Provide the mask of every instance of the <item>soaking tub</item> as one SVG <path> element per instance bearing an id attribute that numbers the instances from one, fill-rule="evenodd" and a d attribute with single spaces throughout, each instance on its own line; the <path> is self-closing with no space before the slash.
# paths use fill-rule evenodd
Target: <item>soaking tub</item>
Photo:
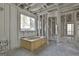
<path id="1" fill-rule="evenodd" d="M 37 50 L 48 43 L 48 40 L 44 37 L 22 37 L 21 40 L 21 48 L 25 48 L 31 51 L 33 51 Z"/>

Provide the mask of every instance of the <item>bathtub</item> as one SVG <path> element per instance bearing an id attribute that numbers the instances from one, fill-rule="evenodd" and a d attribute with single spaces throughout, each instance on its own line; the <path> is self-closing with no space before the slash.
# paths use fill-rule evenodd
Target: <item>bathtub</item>
<path id="1" fill-rule="evenodd" d="M 23 48 L 27 49 L 31 51 L 35 51 L 42 47 L 48 43 L 48 41 L 45 37 L 41 36 L 42 37 L 22 37 L 21 40 L 21 48 Z"/>

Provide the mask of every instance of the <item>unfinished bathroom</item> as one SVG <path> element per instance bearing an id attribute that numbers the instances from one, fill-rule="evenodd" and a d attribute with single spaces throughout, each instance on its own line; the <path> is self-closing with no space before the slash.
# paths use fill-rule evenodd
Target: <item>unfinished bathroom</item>
<path id="1" fill-rule="evenodd" d="M 79 4 L 77 3 L 0 3 L 0 56 L 79 56 Z"/>

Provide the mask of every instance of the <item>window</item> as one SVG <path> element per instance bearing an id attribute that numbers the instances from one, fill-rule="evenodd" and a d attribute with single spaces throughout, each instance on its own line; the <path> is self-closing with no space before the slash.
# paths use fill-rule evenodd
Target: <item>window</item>
<path id="1" fill-rule="evenodd" d="M 35 29 L 35 19 L 31 17 L 29 17 L 25 15 L 22 14 L 20 15 L 21 19 L 21 31 L 30 31 L 28 30 L 34 31 Z"/>
<path id="2" fill-rule="evenodd" d="M 74 24 L 67 24 L 67 35 L 74 35 Z"/>

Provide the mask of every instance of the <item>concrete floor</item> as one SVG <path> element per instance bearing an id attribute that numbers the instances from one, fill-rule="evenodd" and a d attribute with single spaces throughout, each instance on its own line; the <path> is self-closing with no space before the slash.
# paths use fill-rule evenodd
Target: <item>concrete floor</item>
<path id="1" fill-rule="evenodd" d="M 38 50 L 40 51 L 33 52 L 33 53 L 25 49 L 21 48 L 16 49 L 12 51 L 8 52 L 7 56 L 79 56 L 79 50 L 75 49 L 76 48 L 71 48 L 71 47 L 66 45 L 63 43 L 57 43 L 54 41 L 50 41 L 50 44 L 41 48 L 41 49 Z"/>

